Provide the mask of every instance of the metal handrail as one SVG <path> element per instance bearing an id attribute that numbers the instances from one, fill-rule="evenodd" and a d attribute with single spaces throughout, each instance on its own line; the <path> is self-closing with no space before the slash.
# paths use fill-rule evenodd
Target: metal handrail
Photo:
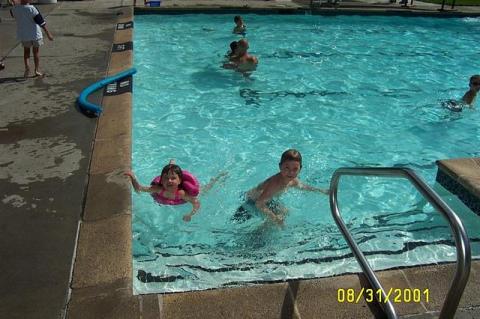
<path id="1" fill-rule="evenodd" d="M 457 258 L 456 271 L 443 305 L 439 318 L 453 318 L 468 280 L 470 272 L 471 262 L 471 254 L 470 243 L 462 222 L 449 206 L 441 199 L 435 191 L 431 188 L 412 170 L 407 168 L 385 167 L 369 167 L 347 168 L 338 168 L 332 176 L 330 184 L 330 207 L 336 223 L 349 245 L 367 278 L 371 286 L 377 291 L 381 291 L 383 299 L 387 304 L 380 303 L 389 318 L 398 318 L 391 302 L 386 297 L 385 292 L 364 255 L 351 235 L 341 217 L 337 202 L 337 196 L 339 180 L 342 175 L 361 176 L 402 177 L 408 179 L 415 187 L 428 201 L 434 207 L 441 212 L 448 222 L 453 233 L 457 252 Z"/>

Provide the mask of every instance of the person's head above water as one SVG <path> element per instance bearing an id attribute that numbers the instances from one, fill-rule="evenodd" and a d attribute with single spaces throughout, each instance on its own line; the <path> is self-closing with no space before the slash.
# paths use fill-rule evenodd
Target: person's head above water
<path id="1" fill-rule="evenodd" d="M 231 53 L 235 53 L 235 50 L 236 52 L 238 46 L 238 42 L 236 41 L 232 41 L 230 44 Z"/>
<path id="2" fill-rule="evenodd" d="M 287 161 L 295 161 L 299 163 L 301 168 L 302 164 L 302 157 L 300 152 L 295 149 L 289 149 L 282 153 L 281 158 L 279 165 L 281 165 Z"/>
<path id="3" fill-rule="evenodd" d="M 302 167 L 302 157 L 299 151 L 292 149 L 288 149 L 282 154 L 281 159 L 279 164 L 280 172 L 282 176 L 287 178 L 292 179 L 297 177 Z"/>
<path id="4" fill-rule="evenodd" d="M 480 90 L 480 75 L 475 75 L 471 76 L 469 81 L 469 85 L 471 89 L 477 92 Z"/>
<path id="5" fill-rule="evenodd" d="M 161 174 L 161 178 L 160 182 L 161 184 L 165 189 L 170 188 L 177 188 L 181 186 L 183 180 L 183 176 L 181 168 L 177 165 L 171 163 L 163 167 Z"/>
<path id="6" fill-rule="evenodd" d="M 234 17 L 234 21 L 236 25 L 240 27 L 241 26 L 243 25 L 243 21 L 242 17 L 237 15 L 237 16 Z"/>
<path id="7" fill-rule="evenodd" d="M 248 41 L 246 39 L 242 39 L 237 42 L 237 52 L 241 55 L 246 53 L 249 47 Z"/>

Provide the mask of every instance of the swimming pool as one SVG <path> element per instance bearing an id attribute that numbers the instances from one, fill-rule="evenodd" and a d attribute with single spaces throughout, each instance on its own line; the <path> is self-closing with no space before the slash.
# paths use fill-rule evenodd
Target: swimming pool
<path id="1" fill-rule="evenodd" d="M 331 216 L 327 196 L 293 190 L 283 195 L 280 200 L 289 210 L 284 229 L 275 226 L 259 214 L 243 223 L 231 219 L 242 200 L 244 192 L 278 171 L 279 157 L 285 149 L 296 148 L 302 153 L 304 161 L 300 179 L 317 187 L 327 187 L 333 170 L 342 166 L 406 166 L 415 169 L 430 185 L 434 184 L 437 159 L 479 156 L 479 111 L 472 110 L 454 113 L 440 107 L 441 100 L 462 96 L 468 85 L 468 77 L 477 72 L 477 53 L 472 44 L 480 39 L 480 19 L 457 19 L 404 18 L 400 17 L 244 15 L 251 52 L 259 58 L 258 70 L 247 76 L 220 67 L 230 42 L 242 38 L 232 34 L 233 15 L 188 14 L 135 16 L 135 65 L 139 71 L 134 83 L 133 138 L 133 167 L 142 183 L 147 184 L 172 157 L 181 167 L 194 172 L 203 184 L 224 171 L 227 176 L 201 197 L 202 209 L 188 224 L 181 217 L 190 209 L 189 205 L 170 207 L 156 205 L 147 194 L 133 194 L 133 230 L 134 286 L 136 293 L 188 291 L 299 278 L 308 278 L 360 271 Z M 347 224 L 375 269 L 452 261 L 456 257 L 447 223 L 429 206 L 421 205 L 421 198 L 407 182 L 374 178 L 345 178 L 339 186 L 340 208 Z M 436 186 L 461 217 L 471 238 L 473 256 L 479 256 L 480 219 L 453 196 Z"/>

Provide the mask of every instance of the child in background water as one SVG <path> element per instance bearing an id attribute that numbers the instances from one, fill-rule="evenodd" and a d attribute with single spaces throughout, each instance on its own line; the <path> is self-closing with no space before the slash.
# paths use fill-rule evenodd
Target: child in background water
<path id="1" fill-rule="evenodd" d="M 232 41 L 229 46 L 230 46 L 230 50 L 227 54 L 227 57 L 229 60 L 235 57 L 237 53 L 238 42 L 236 41 Z"/>
<path id="2" fill-rule="evenodd" d="M 441 105 L 446 108 L 452 111 L 457 112 L 461 112 L 464 107 L 473 107 L 475 103 L 476 97 L 480 89 L 480 75 L 472 75 L 469 80 L 469 89 L 463 96 L 460 100 L 455 100 L 453 99 L 441 102 Z"/>
<path id="3" fill-rule="evenodd" d="M 233 33 L 238 34 L 245 34 L 246 32 L 246 25 L 245 25 L 241 16 L 235 16 L 234 19 L 234 21 L 236 25 L 233 30 Z"/>
<path id="4" fill-rule="evenodd" d="M 226 59 L 222 67 L 226 69 L 235 69 L 237 66 L 237 64 L 233 62 L 231 62 L 237 58 L 238 41 L 232 41 L 229 46 L 230 46 L 230 50 L 225 56 Z"/>
<path id="5" fill-rule="evenodd" d="M 468 105 L 473 106 L 475 102 L 476 96 L 480 89 L 480 75 L 474 75 L 470 77 L 469 84 L 469 89 L 464 95 L 462 98 L 462 102 Z"/>
<path id="6" fill-rule="evenodd" d="M 326 189 L 323 189 L 310 186 L 303 183 L 299 180 L 298 175 L 302 167 L 302 156 L 296 149 L 289 149 L 283 153 L 279 164 L 280 172 L 270 177 L 261 183 L 256 187 L 247 192 L 247 203 L 249 202 L 254 203 L 256 208 L 266 215 L 276 223 L 279 224 L 283 224 L 283 215 L 275 213 L 279 205 L 273 201 L 274 197 L 278 197 L 282 193 L 292 187 L 298 188 L 303 190 L 319 192 L 328 195 L 330 190 Z M 238 219 L 239 216 L 245 213 L 248 213 L 242 205 L 235 214 L 234 219 Z"/>
<path id="7" fill-rule="evenodd" d="M 237 40 L 237 44 L 234 56 L 230 57 L 230 63 L 234 67 L 229 67 L 243 73 L 250 72 L 256 69 L 257 65 L 258 65 L 258 61 L 257 57 L 248 53 L 249 45 L 248 41 L 246 39 L 242 39 L 238 41 Z"/>

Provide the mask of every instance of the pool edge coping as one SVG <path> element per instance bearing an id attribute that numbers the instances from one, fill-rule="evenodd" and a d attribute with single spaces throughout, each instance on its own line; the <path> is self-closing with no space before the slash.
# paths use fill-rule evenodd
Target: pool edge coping
<path id="1" fill-rule="evenodd" d="M 163 6 L 157 7 L 152 7 L 140 5 L 133 6 L 135 15 L 160 14 L 199 14 L 203 13 L 230 14 L 246 14 L 250 13 L 257 14 L 269 14 L 304 15 L 308 14 L 315 15 L 324 15 L 328 16 L 337 15 L 386 16 L 427 17 L 449 18 L 480 17 L 480 9 L 475 11 L 469 10 L 473 7 L 465 7 L 458 6 L 454 9 L 447 8 L 443 10 L 439 10 L 440 5 L 422 3 L 418 5 L 405 7 L 394 4 L 373 4 L 358 2 L 344 2 L 337 6 L 323 6 L 311 8 L 309 4 L 304 4 L 292 1 L 289 5 L 284 5 L 275 3 L 268 5 L 264 5 L 253 2 L 251 3 L 236 2 L 225 4 L 218 3 L 208 4 L 191 4 L 179 5 L 175 3 L 175 0 L 167 0 L 162 2 Z"/>
<path id="2" fill-rule="evenodd" d="M 108 302 L 114 300 L 115 309 L 113 318 L 132 318 L 138 311 L 138 298 L 132 298 L 132 267 L 131 192 L 123 173 L 131 169 L 131 126 L 132 96 L 131 92 L 102 97 L 102 113 L 97 122 L 96 134 L 94 138 L 89 171 L 89 181 L 86 187 L 86 196 L 84 210 L 80 221 L 72 268 L 72 276 L 66 308 L 66 318 L 86 318 L 85 313 L 92 312 L 88 309 L 98 296 L 105 296 Z M 133 41 L 133 28 L 119 29 L 119 24 L 133 21 L 133 6 L 125 6 L 120 9 L 122 14 L 118 16 L 108 60 L 107 77 L 133 67 L 133 49 L 119 52 L 113 52 L 113 45 Z M 106 308 L 104 314 L 109 312 Z"/>

